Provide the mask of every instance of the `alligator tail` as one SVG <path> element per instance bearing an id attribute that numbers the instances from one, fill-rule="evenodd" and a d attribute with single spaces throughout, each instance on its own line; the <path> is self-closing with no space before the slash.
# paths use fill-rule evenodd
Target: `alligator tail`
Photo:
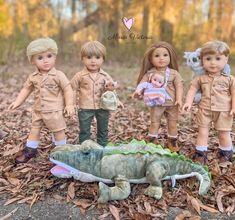
<path id="1" fill-rule="evenodd" d="M 199 164 L 193 163 L 191 163 L 191 168 L 194 173 L 196 177 L 200 182 L 199 191 L 199 195 L 205 195 L 210 187 L 211 183 L 211 178 L 210 173 L 206 170 L 208 169 Z"/>

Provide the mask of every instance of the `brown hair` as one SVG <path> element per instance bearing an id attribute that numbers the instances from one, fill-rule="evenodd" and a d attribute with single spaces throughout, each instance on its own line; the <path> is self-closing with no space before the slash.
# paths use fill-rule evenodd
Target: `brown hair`
<path id="1" fill-rule="evenodd" d="M 211 41 L 207 42 L 202 46 L 200 56 L 201 56 L 201 60 L 204 60 L 202 59 L 205 55 L 212 54 L 216 54 L 218 53 L 222 55 L 229 56 L 230 52 L 230 48 L 229 47 L 226 43 L 222 41 L 214 40 L 215 41 Z"/>
<path id="2" fill-rule="evenodd" d="M 106 53 L 106 49 L 104 45 L 98 41 L 92 41 L 85 43 L 81 48 L 81 50 L 80 55 L 81 53 L 81 58 L 82 58 L 86 56 L 102 56 L 105 61 Z"/>
<path id="3" fill-rule="evenodd" d="M 152 56 L 153 51 L 158 48 L 165 48 L 169 52 L 170 58 L 169 68 L 173 69 L 178 71 L 178 66 L 176 52 L 172 45 L 168 43 L 163 41 L 160 41 L 154 44 L 149 48 L 147 50 L 144 55 L 144 57 L 142 61 L 141 69 L 137 80 L 137 84 L 140 82 L 143 77 L 147 72 L 149 70 L 153 67 L 154 67 L 151 62 Z"/>

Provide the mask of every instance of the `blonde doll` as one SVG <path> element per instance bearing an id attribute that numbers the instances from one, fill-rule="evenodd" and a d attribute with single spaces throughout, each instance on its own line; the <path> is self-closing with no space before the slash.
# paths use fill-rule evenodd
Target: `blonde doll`
<path id="1" fill-rule="evenodd" d="M 148 136 L 148 140 L 156 143 L 158 138 L 158 131 L 161 123 L 161 119 L 164 114 L 168 122 L 167 123 L 168 136 L 167 147 L 172 151 L 179 151 L 179 147 L 177 143 L 177 125 L 179 112 L 179 108 L 182 106 L 183 86 L 183 81 L 178 71 L 178 66 L 177 62 L 176 53 L 173 47 L 168 42 L 160 41 L 150 47 L 146 52 L 143 59 L 141 69 L 138 77 L 137 84 L 141 83 L 146 82 L 150 79 L 150 74 L 154 71 L 161 75 L 165 78 L 165 82 L 167 82 L 165 88 L 170 97 L 162 105 L 158 105 L 150 107 L 150 122 L 151 120 Z M 136 91 L 132 96 L 139 96 L 139 92 Z"/>
<path id="2" fill-rule="evenodd" d="M 220 162 L 228 161 L 232 161 L 233 151 L 231 136 L 230 132 L 232 128 L 233 120 L 233 116 L 235 113 L 235 81 L 234 77 L 223 72 L 224 68 L 228 61 L 230 50 L 229 46 L 225 42 L 219 41 L 209 41 L 202 46 L 200 56 L 205 73 L 195 78 L 191 83 L 190 89 L 189 89 L 183 109 L 185 111 L 190 111 L 196 92 L 201 88 L 201 99 L 198 105 L 198 111 L 196 117 L 196 122 L 198 126 L 198 134 L 196 142 L 194 159 L 199 162 L 204 164 L 207 162 L 208 140 L 209 129 L 213 123 L 214 127 L 218 132 L 219 143 L 218 156 Z"/>

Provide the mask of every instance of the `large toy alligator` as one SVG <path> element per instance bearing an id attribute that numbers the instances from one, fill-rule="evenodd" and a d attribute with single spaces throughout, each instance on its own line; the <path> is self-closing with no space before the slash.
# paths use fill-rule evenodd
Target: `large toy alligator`
<path id="1" fill-rule="evenodd" d="M 51 169 L 52 174 L 60 178 L 67 178 L 72 177 L 83 182 L 90 182 L 99 181 L 99 194 L 98 203 L 104 203 L 110 200 L 121 200 L 127 198 L 131 192 L 130 183 L 148 183 L 151 185 L 145 190 L 145 194 L 159 200 L 162 196 L 162 187 L 161 182 L 162 180 L 171 179 L 174 186 L 175 184 L 175 180 L 194 176 L 200 181 L 199 194 L 202 195 L 206 194 L 210 186 L 211 182 L 210 173 L 201 165 L 194 163 L 190 160 L 186 159 L 183 155 L 179 155 L 175 153 L 171 153 L 168 149 L 164 149 L 151 143 L 147 144 L 143 141 L 138 141 L 134 140 L 129 143 L 105 148 L 90 140 L 89 140 L 80 145 L 62 145 L 57 147 L 51 152 L 50 157 L 51 162 L 58 165 Z M 115 187 L 108 187 L 105 183 L 109 184 L 115 182 Z"/>

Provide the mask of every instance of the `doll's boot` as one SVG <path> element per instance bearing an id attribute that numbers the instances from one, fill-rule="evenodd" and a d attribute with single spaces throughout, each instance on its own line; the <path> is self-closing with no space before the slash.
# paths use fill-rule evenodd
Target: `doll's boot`
<path id="1" fill-rule="evenodd" d="M 218 158 L 220 163 L 227 162 L 232 162 L 233 152 L 233 150 L 227 151 L 220 149 L 218 151 Z"/>
<path id="2" fill-rule="evenodd" d="M 207 153 L 209 152 L 205 151 L 196 150 L 194 156 L 193 155 L 193 160 L 201 164 L 205 165 L 207 162 Z"/>
<path id="3" fill-rule="evenodd" d="M 169 151 L 175 152 L 179 152 L 180 148 L 178 144 L 177 138 L 174 138 L 168 137 L 167 144 L 167 148 L 171 150 Z"/>
<path id="4" fill-rule="evenodd" d="M 32 158 L 36 157 L 37 151 L 37 149 L 29 148 L 30 147 L 25 147 L 22 151 L 20 155 L 16 157 L 15 162 L 18 163 L 26 163 Z"/>
<path id="5" fill-rule="evenodd" d="M 153 143 L 157 145 L 159 144 L 159 140 L 157 134 L 156 136 L 148 135 L 146 139 L 147 142 Z"/>

